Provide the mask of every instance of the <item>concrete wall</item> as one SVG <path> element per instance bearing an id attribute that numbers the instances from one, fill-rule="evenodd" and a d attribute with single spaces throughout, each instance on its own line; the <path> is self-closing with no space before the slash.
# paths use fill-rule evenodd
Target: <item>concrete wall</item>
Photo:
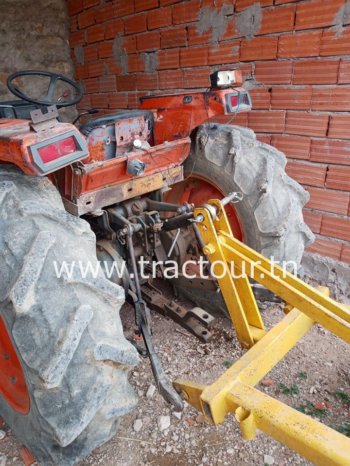
<path id="1" fill-rule="evenodd" d="M 207 88 L 209 72 L 222 66 L 243 69 L 247 87 L 251 89 L 254 111 L 238 117 L 235 123 L 252 127 L 262 140 L 271 143 L 284 152 L 289 159 L 288 173 L 304 185 L 311 195 L 311 199 L 305 211 L 305 218 L 318 238 L 310 250 L 350 264 L 350 220 L 349 216 L 350 180 L 350 1 L 342 0 L 188 0 L 67 0 L 72 23 L 70 41 L 76 65 L 76 77 L 84 83 L 86 92 L 83 107 L 95 106 L 110 112 L 124 107 L 133 108 L 137 106 L 139 95 L 185 89 Z"/>
<path id="2" fill-rule="evenodd" d="M 0 100 L 11 99 L 16 99 L 7 89 L 6 82 L 8 75 L 15 71 L 29 69 L 42 69 L 61 73 L 70 76 L 74 76 L 74 69 L 70 54 L 69 40 L 69 19 L 65 0 L 0 0 Z M 38 91 L 36 82 L 34 91 Z"/>

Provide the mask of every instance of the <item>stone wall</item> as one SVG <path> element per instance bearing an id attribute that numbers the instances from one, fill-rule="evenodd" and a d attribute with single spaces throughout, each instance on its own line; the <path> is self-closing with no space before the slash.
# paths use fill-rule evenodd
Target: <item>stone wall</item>
<path id="1" fill-rule="evenodd" d="M 8 75 L 15 71 L 33 69 L 41 69 L 61 73 L 70 77 L 74 77 L 74 67 L 70 56 L 69 37 L 69 19 L 65 0 L 0 0 L 0 100 L 16 99 L 7 89 L 6 82 Z M 33 81 L 32 85 L 25 89 L 29 92 L 33 91 L 36 95 L 38 91 L 38 83 Z"/>

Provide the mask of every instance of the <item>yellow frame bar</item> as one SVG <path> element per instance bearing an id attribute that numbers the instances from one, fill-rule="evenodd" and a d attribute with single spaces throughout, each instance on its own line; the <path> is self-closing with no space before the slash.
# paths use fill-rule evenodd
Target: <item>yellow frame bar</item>
<path id="1" fill-rule="evenodd" d="M 318 322 L 344 340 L 350 343 L 350 314 L 348 309 L 329 298 L 329 292 L 327 288 L 314 289 L 278 266 L 271 267 L 270 261 L 233 237 L 224 209 L 220 201 L 213 200 L 208 203 L 216 209 L 216 217 L 211 209 L 201 208 L 195 210 L 195 216 L 202 220 L 198 225 L 205 246 L 204 251 L 211 262 L 222 261 L 226 267 L 225 277 L 217 279 L 239 340 L 243 346 L 252 348 L 210 386 L 204 385 L 182 380 L 174 381 L 175 388 L 183 393 L 188 402 L 201 411 L 208 420 L 216 424 L 222 423 L 229 412 L 233 413 L 240 424 L 243 437 L 247 439 L 253 439 L 257 428 L 295 450 L 314 463 L 324 466 L 350 466 L 350 440 L 345 436 L 257 390 L 254 386 L 287 354 L 308 331 L 314 322 Z M 230 263 L 234 261 L 234 272 L 243 271 L 294 307 L 276 326 L 266 333 L 258 308 L 247 277 L 235 278 L 231 275 Z M 254 264 L 254 268 L 244 269 L 244 266 Z"/>

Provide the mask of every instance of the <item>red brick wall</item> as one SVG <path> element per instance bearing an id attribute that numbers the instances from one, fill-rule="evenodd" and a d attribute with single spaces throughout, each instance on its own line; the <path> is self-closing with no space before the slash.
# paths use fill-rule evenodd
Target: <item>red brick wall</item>
<path id="1" fill-rule="evenodd" d="M 350 263 L 350 81 L 350 4 L 344 0 L 262 0 L 255 7 L 256 0 L 67 0 L 71 18 L 71 46 L 76 65 L 76 77 L 84 83 L 86 94 L 81 107 L 99 107 L 108 113 L 124 107 L 135 108 L 141 95 L 170 90 L 204 88 L 208 86 L 208 77 L 212 69 L 230 65 L 241 68 L 251 88 L 254 110 L 235 119 L 238 124 L 247 125 L 256 131 L 260 138 L 285 152 L 289 160 L 287 172 L 306 187 L 311 196 L 304 216 L 318 239 L 309 250 Z"/>

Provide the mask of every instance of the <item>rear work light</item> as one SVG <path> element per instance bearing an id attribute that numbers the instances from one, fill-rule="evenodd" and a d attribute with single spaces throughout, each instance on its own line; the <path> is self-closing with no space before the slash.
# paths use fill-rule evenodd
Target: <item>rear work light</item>
<path id="1" fill-rule="evenodd" d="M 40 143 L 30 146 L 30 151 L 32 155 L 34 163 L 41 172 L 46 174 L 68 165 L 79 160 L 83 159 L 88 155 L 88 151 L 86 143 L 80 135 L 75 130 L 70 132 L 61 134 L 60 135 Z"/>
<path id="2" fill-rule="evenodd" d="M 211 82 L 211 88 L 224 88 L 231 87 L 234 85 L 238 86 L 242 85 L 243 79 L 241 70 L 235 70 L 231 71 L 228 70 L 224 71 L 217 71 L 211 74 L 210 78 Z"/>
<path id="3" fill-rule="evenodd" d="M 249 94 L 247 90 L 241 89 L 243 90 L 236 90 L 229 94 L 225 95 L 226 101 L 226 113 L 233 113 L 246 112 L 251 110 L 252 106 L 251 99 Z"/>

